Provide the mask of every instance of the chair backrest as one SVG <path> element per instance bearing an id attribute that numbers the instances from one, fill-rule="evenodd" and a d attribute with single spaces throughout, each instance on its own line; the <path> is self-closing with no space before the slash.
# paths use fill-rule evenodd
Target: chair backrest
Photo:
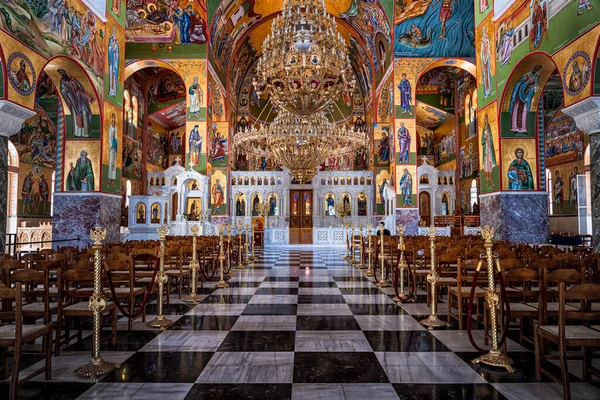
<path id="1" fill-rule="evenodd" d="M 61 297 L 66 300 L 70 298 L 88 298 L 93 293 L 94 281 L 94 272 L 86 269 L 70 269 L 62 272 L 59 275 L 59 285 Z"/>
<path id="2" fill-rule="evenodd" d="M 567 281 L 559 281 L 559 337 L 565 337 L 566 320 L 575 321 L 579 324 L 584 320 L 586 324 L 593 323 L 597 323 L 600 319 L 600 311 L 589 311 L 589 303 L 600 300 L 600 284 L 586 284 L 574 285 L 567 289 L 566 285 Z M 573 300 L 579 301 L 580 307 L 576 310 L 572 310 L 574 305 Z M 567 310 L 566 305 L 568 300 L 572 301 L 568 304 L 572 306 Z M 581 340 L 586 340 L 582 336 Z"/>
<path id="3" fill-rule="evenodd" d="M 105 257 L 106 261 L 121 261 L 129 263 L 131 261 L 131 257 L 127 254 L 119 252 L 110 252 L 112 253 L 108 253 Z"/>
<path id="4" fill-rule="evenodd" d="M 14 289 L 7 286 L 0 285 L 0 321 L 15 321 L 15 337 L 21 337 L 22 333 L 22 325 L 23 321 L 22 316 L 22 283 L 17 282 Z"/>

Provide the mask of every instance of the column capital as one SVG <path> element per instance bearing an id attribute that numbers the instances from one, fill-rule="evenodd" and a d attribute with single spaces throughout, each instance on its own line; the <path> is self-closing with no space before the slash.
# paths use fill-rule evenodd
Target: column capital
<path id="1" fill-rule="evenodd" d="M 0 121 L 3 121 L 0 125 L 0 136 L 9 137 L 19 132 L 22 126 L 23 122 L 37 114 L 34 111 L 8 100 L 0 100 Z"/>
<path id="2" fill-rule="evenodd" d="M 562 112 L 570 116 L 574 119 L 577 126 L 580 130 L 589 135 L 600 132 L 600 96 L 591 96 L 573 105 L 562 109 Z"/>

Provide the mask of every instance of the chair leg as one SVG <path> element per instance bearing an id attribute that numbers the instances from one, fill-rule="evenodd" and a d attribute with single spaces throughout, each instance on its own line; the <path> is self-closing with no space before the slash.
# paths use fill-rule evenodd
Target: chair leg
<path id="1" fill-rule="evenodd" d="M 542 376 L 541 371 L 541 361 L 543 357 L 542 351 L 543 347 L 541 343 L 543 339 L 539 337 L 537 327 L 534 326 L 534 339 L 535 361 L 535 373 L 537 381 L 541 381 Z"/>
<path id="2" fill-rule="evenodd" d="M 458 311 L 458 322 L 459 330 L 462 330 L 464 326 L 463 321 L 463 299 L 460 297 L 458 297 L 457 305 Z"/>
<path id="3" fill-rule="evenodd" d="M 112 326 L 112 344 L 113 346 L 116 345 L 117 322 L 118 320 L 118 311 L 116 305 L 113 311 Z"/>
<path id="4" fill-rule="evenodd" d="M 45 380 L 52 380 L 52 346 L 53 330 L 52 325 L 49 325 L 49 330 L 47 335 L 45 339 L 44 338 L 46 351 L 45 354 Z"/>
<path id="5" fill-rule="evenodd" d="M 559 345 L 559 353 L 561 369 L 562 380 L 563 388 L 563 398 L 566 400 L 570 400 L 571 396 L 570 395 L 570 386 L 567 359 L 566 349 L 566 345 L 563 340 Z"/>
<path id="6" fill-rule="evenodd" d="M 20 365 L 22 348 L 22 344 L 19 339 L 15 344 L 14 357 L 12 371 L 11 375 L 10 390 L 9 396 L 10 400 L 16 400 L 17 398 L 19 379 Z"/>
<path id="7" fill-rule="evenodd" d="M 62 315 L 59 310 L 57 317 L 57 322 L 56 326 L 57 326 L 55 342 L 55 355 L 58 356 L 60 355 L 61 334 L 62 326 Z"/>
<path id="8" fill-rule="evenodd" d="M 591 352 L 592 348 L 584 347 L 582 346 L 583 361 L 582 366 L 583 380 L 586 381 L 590 381 L 591 379 L 591 375 L 589 369 L 590 366 L 591 368 Z"/>

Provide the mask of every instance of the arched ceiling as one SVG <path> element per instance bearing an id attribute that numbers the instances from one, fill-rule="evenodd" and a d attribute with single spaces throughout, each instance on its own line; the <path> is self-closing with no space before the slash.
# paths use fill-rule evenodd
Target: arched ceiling
<path id="1" fill-rule="evenodd" d="M 244 86 L 252 80 L 253 67 L 261 54 L 261 47 L 264 39 L 270 32 L 272 19 L 282 10 L 283 0 L 222 0 L 212 15 L 209 34 L 208 58 L 219 80 L 237 97 Z M 339 32 L 347 41 L 352 64 L 365 104 L 370 104 L 373 97 L 373 91 L 378 86 L 392 62 L 391 32 L 390 21 L 379 0 L 336 0 L 326 2 L 327 11 L 337 18 Z"/>

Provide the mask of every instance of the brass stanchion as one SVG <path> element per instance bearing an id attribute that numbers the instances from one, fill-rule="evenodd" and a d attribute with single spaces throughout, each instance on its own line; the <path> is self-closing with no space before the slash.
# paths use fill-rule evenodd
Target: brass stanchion
<path id="1" fill-rule="evenodd" d="M 227 258 L 226 256 L 227 262 L 227 271 L 229 271 L 224 274 L 229 277 L 233 277 L 234 275 L 232 268 L 232 258 L 228 256 Z M 231 236 L 231 225 L 227 224 L 226 226 L 227 234 L 227 246 L 228 250 L 232 245 Z"/>
<path id="2" fill-rule="evenodd" d="M 355 232 L 355 228 L 356 228 L 354 224 L 352 224 L 351 227 L 351 258 L 349 262 L 352 265 L 360 263 L 355 259 L 355 246 L 354 242 Z"/>
<path id="3" fill-rule="evenodd" d="M 157 302 L 158 310 L 158 314 L 155 319 L 146 323 L 147 326 L 156 328 L 165 329 L 173 322 L 163 316 L 163 308 L 164 286 L 168 278 L 164 271 L 164 260 L 166 236 L 168 232 L 168 226 L 161 226 L 157 229 L 159 236 L 160 243 L 159 256 L 159 270 L 155 278 L 158 283 L 158 297 Z"/>
<path id="4" fill-rule="evenodd" d="M 245 235 L 246 239 L 244 245 L 244 250 L 245 248 L 244 255 L 244 259 L 243 264 L 247 266 L 250 264 L 249 255 L 249 246 L 250 246 L 248 238 L 248 232 L 249 227 L 251 224 L 246 223 L 245 226 L 246 231 Z"/>
<path id="5" fill-rule="evenodd" d="M 93 313 L 93 340 L 92 357 L 88 363 L 74 370 L 74 372 L 81 376 L 88 377 L 90 381 L 96 382 L 98 377 L 121 367 L 119 364 L 104 361 L 100 354 L 101 318 L 101 312 L 106 308 L 106 302 L 101 290 L 102 260 L 101 252 L 103 247 L 102 242 L 106 236 L 106 231 L 99 227 L 97 227 L 90 231 L 91 238 L 94 242 L 92 248 L 94 252 L 94 290 L 89 300 L 89 308 Z"/>
<path id="6" fill-rule="evenodd" d="M 255 260 L 254 251 L 253 229 L 253 225 L 252 222 L 249 226 L 250 230 L 248 233 L 248 225 L 246 229 L 247 231 L 248 241 L 247 239 L 248 247 L 248 254 L 247 258 L 248 262 L 252 263 Z"/>
<path id="7" fill-rule="evenodd" d="M 367 268 L 365 264 L 364 263 L 364 238 L 363 233 L 364 225 L 360 224 L 359 226 L 360 234 L 360 240 L 361 240 L 359 249 L 360 253 L 359 262 L 356 266 L 357 269 L 363 269 Z"/>
<path id="8" fill-rule="evenodd" d="M 398 239 L 398 249 L 400 253 L 399 261 L 397 266 L 399 273 L 399 289 L 398 296 L 396 296 L 391 300 L 398 302 L 403 302 L 408 300 L 410 298 L 404 292 L 404 273 L 408 266 L 404 258 L 405 246 L 404 241 L 404 237 L 405 227 L 402 225 L 397 225 Z"/>
<path id="9" fill-rule="evenodd" d="M 223 263 L 224 265 L 225 255 L 223 249 L 223 234 L 224 226 L 222 225 L 218 225 L 219 235 L 219 251 L 220 273 L 220 281 L 214 286 L 217 288 L 225 288 L 229 287 L 228 283 L 224 280 L 224 268 Z"/>
<path id="10" fill-rule="evenodd" d="M 384 224 L 380 222 L 379 226 L 380 238 L 380 255 L 379 255 L 381 271 L 381 276 L 380 281 L 376 283 L 376 286 L 381 287 L 388 287 L 393 286 L 385 280 L 385 261 L 387 257 L 384 250 Z"/>
<path id="11" fill-rule="evenodd" d="M 482 236 L 485 240 L 484 244 L 486 251 L 486 256 L 488 267 L 488 287 L 486 293 L 486 304 L 490 312 L 492 335 L 492 347 L 489 352 L 473 360 L 475 364 L 480 363 L 501 368 L 505 368 L 507 372 L 515 372 L 515 369 L 512 367 L 513 361 L 498 348 L 497 313 L 496 307 L 499 303 L 499 299 L 495 289 L 495 276 L 496 270 L 494 264 L 492 252 L 494 229 L 488 226 L 484 226 L 481 231 Z"/>
<path id="12" fill-rule="evenodd" d="M 238 221 L 237 224 L 238 247 L 238 265 L 234 268 L 239 269 L 244 269 L 245 267 L 244 262 L 243 264 L 242 246 L 243 248 L 242 239 L 242 233 L 243 223 L 240 221 Z"/>
<path id="13" fill-rule="evenodd" d="M 372 267 L 372 259 L 373 255 L 372 240 L 372 235 L 371 235 L 373 227 L 371 223 L 367 225 L 368 233 L 368 247 L 366 251 L 368 255 L 368 269 L 365 274 L 368 277 L 374 276 L 374 273 Z"/>
<path id="14" fill-rule="evenodd" d="M 346 240 L 346 256 L 343 258 L 348 262 L 350 262 L 351 258 L 352 258 L 350 254 L 350 243 L 348 238 L 349 228 L 350 225 L 349 224 L 345 224 L 344 227 L 345 236 Z"/>
<path id="15" fill-rule="evenodd" d="M 431 314 L 428 318 L 419 322 L 431 330 L 437 327 L 445 327 L 449 325 L 437 317 L 437 283 L 439 279 L 439 276 L 436 269 L 435 250 L 435 246 L 436 236 L 438 232 L 438 228 L 432 226 L 427 229 L 430 241 L 431 267 L 430 274 L 426 277 L 431 286 Z"/>
<path id="16" fill-rule="evenodd" d="M 191 290 L 190 294 L 185 298 L 181 301 L 196 304 L 200 301 L 202 301 L 202 297 L 198 296 L 197 291 L 197 275 L 199 267 L 199 263 L 197 257 L 197 237 L 199 230 L 199 225 L 192 225 L 190 228 L 192 235 L 193 250 L 192 259 L 190 263 L 191 275 Z"/>

